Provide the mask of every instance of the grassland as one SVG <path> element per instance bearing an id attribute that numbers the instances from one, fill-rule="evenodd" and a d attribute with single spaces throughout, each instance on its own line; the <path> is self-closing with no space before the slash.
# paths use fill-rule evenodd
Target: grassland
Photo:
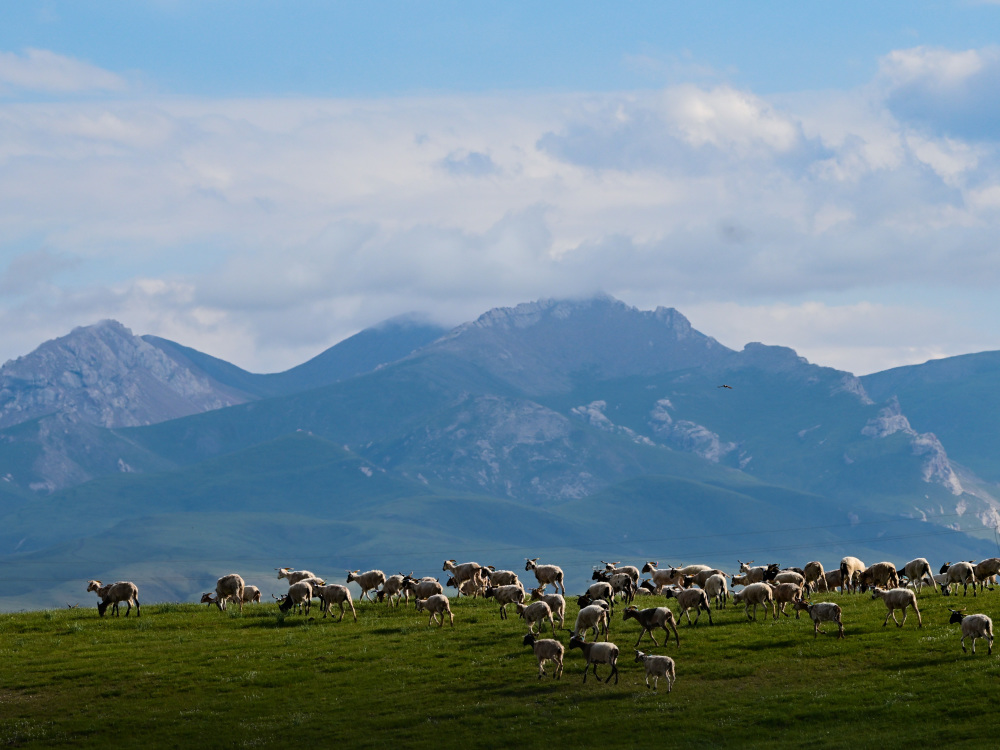
<path id="1" fill-rule="evenodd" d="M 937 744 L 995 748 L 992 700 L 1000 673 L 1000 653 L 989 657 L 982 641 L 975 656 L 961 653 L 958 626 L 947 624 L 950 599 L 928 592 L 920 597 L 924 627 L 911 614 L 904 628 L 883 627 L 884 605 L 865 596 L 821 595 L 843 604 L 847 638 L 813 637 L 809 620 L 748 621 L 739 607 L 715 612 L 715 625 L 681 626 L 681 644 L 653 649 L 676 658 L 678 679 L 673 692 L 646 690 L 640 665 L 631 660 L 639 626 L 616 615 L 610 638 L 622 648 L 620 684 L 582 683 L 582 653 L 568 652 L 563 680 L 537 680 L 534 654 L 520 643 L 525 627 L 517 617 L 502 622 L 492 601 L 454 601 L 455 627 L 427 627 L 426 615 L 362 602 L 357 623 L 296 615 L 281 616 L 273 604 L 248 606 L 242 614 L 189 604 L 145 605 L 141 618 L 98 618 L 95 607 L 0 615 L 0 745 L 22 747 L 152 746 L 165 747 L 345 746 L 350 747 L 543 747 L 653 744 L 658 747 L 895 747 Z M 958 597 L 963 607 L 993 615 L 1000 607 L 1000 594 L 988 592 L 976 599 Z"/>

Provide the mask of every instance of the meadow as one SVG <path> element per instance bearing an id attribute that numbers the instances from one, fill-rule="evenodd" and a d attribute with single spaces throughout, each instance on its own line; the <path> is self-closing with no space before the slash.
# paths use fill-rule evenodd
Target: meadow
<path id="1" fill-rule="evenodd" d="M 903 628 L 882 625 L 886 607 L 868 595 L 821 594 L 814 598 L 842 604 L 847 637 L 813 636 L 812 621 L 785 617 L 748 622 L 741 606 L 714 611 L 715 624 L 680 625 L 680 643 L 651 649 L 675 657 L 678 677 L 673 692 L 648 690 L 632 649 L 640 627 L 616 611 L 609 639 L 621 648 L 619 684 L 582 680 L 583 660 L 580 650 L 568 651 L 562 680 L 537 679 L 537 663 L 529 647 L 523 646 L 524 623 L 515 616 L 503 622 L 493 601 L 454 600 L 455 627 L 428 627 L 426 614 L 367 602 L 358 603 L 359 622 L 324 619 L 315 606 L 309 616 L 280 613 L 274 604 L 247 605 L 242 612 L 192 604 L 146 604 L 140 617 L 99 618 L 95 606 L 0 615 L 0 745 L 15 747 L 151 746 L 156 747 L 259 747 L 301 745 L 368 747 L 545 747 L 654 744 L 677 747 L 895 747 L 943 743 L 973 747 L 995 746 L 991 698 L 1000 675 L 1000 652 L 988 657 L 986 644 L 979 640 L 976 655 L 961 653 L 959 626 L 948 624 L 948 604 L 994 615 L 1000 593 L 955 598 L 925 591 L 920 597 L 923 629 L 911 612 Z M 662 606 L 662 597 L 645 597 L 640 606 Z M 577 607 L 568 601 L 567 627 L 571 627 Z M 569 632 L 557 631 L 557 637 L 568 645 Z"/>

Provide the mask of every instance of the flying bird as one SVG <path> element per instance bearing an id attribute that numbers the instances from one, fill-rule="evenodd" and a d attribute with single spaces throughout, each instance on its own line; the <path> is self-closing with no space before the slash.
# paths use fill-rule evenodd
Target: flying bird
<path id="1" fill-rule="evenodd" d="M 722 384 L 722 385 L 717 386 L 717 388 L 721 388 L 732 389 L 732 387 L 726 384 Z"/>

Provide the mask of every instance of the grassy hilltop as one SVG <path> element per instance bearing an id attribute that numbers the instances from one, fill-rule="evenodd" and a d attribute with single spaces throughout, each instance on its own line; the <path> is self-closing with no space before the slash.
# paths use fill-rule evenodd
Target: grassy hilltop
<path id="1" fill-rule="evenodd" d="M 995 747 L 989 712 L 1000 668 L 1000 652 L 989 657 L 981 640 L 975 656 L 960 652 L 958 625 L 947 626 L 949 605 L 997 615 L 997 593 L 962 599 L 927 592 L 919 598 L 925 626 L 919 630 L 912 612 L 903 629 L 882 626 L 886 607 L 866 595 L 821 594 L 813 600 L 836 600 L 843 606 L 847 640 L 812 635 L 811 621 L 786 618 L 748 623 L 741 607 L 714 612 L 716 625 L 680 626 L 681 645 L 652 649 L 675 657 L 678 677 L 673 693 L 647 691 L 631 650 L 639 630 L 634 620 L 624 624 L 618 607 L 610 637 L 622 650 L 619 685 L 582 681 L 582 652 L 568 652 L 563 680 L 537 680 L 534 654 L 520 643 L 525 629 L 519 618 L 501 621 L 493 601 L 454 601 L 455 627 L 428 627 L 426 614 L 361 602 L 358 623 L 294 615 L 282 616 L 273 604 L 246 607 L 243 615 L 198 605 L 145 605 L 142 618 L 98 618 L 95 607 L 0 615 L 0 745 L 17 747 L 166 746 L 317 746 L 552 747 L 577 742 L 590 747 L 610 741 L 676 746 L 893 747 L 942 743 Z M 661 606 L 662 598 L 643 598 L 641 606 Z M 578 608 L 570 602 L 567 625 L 571 626 Z"/>

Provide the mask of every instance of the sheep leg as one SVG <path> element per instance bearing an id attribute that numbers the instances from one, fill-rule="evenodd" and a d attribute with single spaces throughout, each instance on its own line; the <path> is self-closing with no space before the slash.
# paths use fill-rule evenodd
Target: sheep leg
<path id="1" fill-rule="evenodd" d="M 679 648 L 679 637 L 678 633 L 677 628 L 672 626 L 672 629 L 675 636 L 675 641 L 678 648 Z M 665 627 L 664 629 L 666 633 L 667 631 L 667 635 L 665 639 L 665 646 L 667 641 L 669 638 L 669 633 Z"/>
<path id="2" fill-rule="evenodd" d="M 710 606 L 705 606 L 704 608 L 708 615 L 709 619 L 710 625 L 714 625 L 712 618 L 711 610 Z"/>
<path id="3" fill-rule="evenodd" d="M 614 676 L 616 686 L 618 683 L 618 676 L 617 661 L 611 663 L 612 672 L 605 681 L 606 685 L 610 680 L 613 675 Z"/>

